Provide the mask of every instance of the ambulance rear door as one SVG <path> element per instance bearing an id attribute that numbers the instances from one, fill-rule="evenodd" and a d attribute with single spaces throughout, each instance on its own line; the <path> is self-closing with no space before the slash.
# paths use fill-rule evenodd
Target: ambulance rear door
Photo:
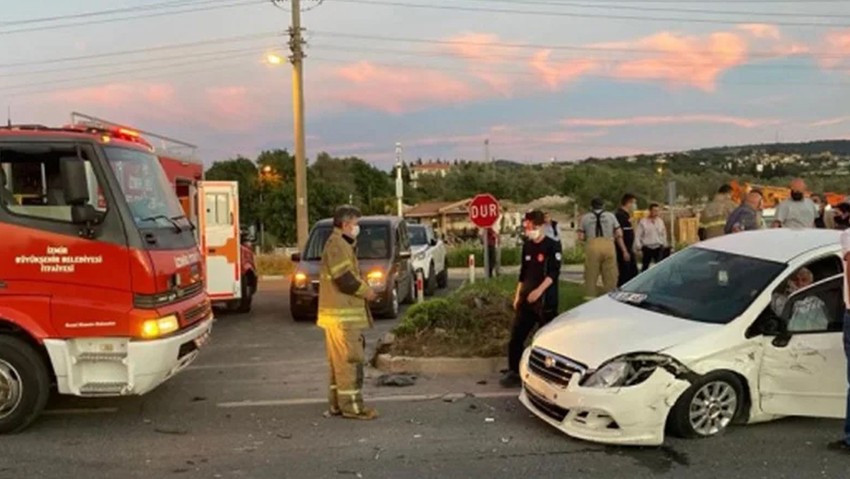
<path id="1" fill-rule="evenodd" d="M 237 299 L 241 298 L 241 262 L 238 193 L 238 183 L 234 181 L 199 181 L 198 186 L 198 214 L 201 252 L 205 255 L 207 292 L 213 301 Z"/>

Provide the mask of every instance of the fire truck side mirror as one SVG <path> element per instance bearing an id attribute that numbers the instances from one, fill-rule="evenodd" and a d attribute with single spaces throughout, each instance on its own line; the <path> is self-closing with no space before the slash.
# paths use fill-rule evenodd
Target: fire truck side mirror
<path id="1" fill-rule="evenodd" d="M 81 206 L 86 204 L 90 201 L 87 176 L 84 161 L 74 157 L 67 157 L 60 160 L 60 170 L 64 194 L 65 203 L 72 206 Z"/>

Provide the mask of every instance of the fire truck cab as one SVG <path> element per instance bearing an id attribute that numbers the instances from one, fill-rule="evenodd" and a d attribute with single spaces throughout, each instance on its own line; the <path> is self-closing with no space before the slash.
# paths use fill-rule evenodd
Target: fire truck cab
<path id="1" fill-rule="evenodd" d="M 197 157 L 195 145 L 158 134 L 128 127 L 114 122 L 74 111 L 71 115 L 71 124 L 83 126 L 116 130 L 142 137 L 151 144 L 169 182 L 177 197 L 184 214 L 195 227 L 195 235 L 205 260 L 207 292 L 214 304 L 221 305 L 240 313 L 250 312 L 253 296 L 257 289 L 258 280 L 252 247 L 253 238 L 240 232 L 238 181 L 204 181 L 204 163 Z"/>
<path id="2" fill-rule="evenodd" d="M 0 434 L 20 431 L 29 425 L 44 408 L 52 387 L 62 394 L 86 397 L 136 395 L 147 393 L 192 363 L 209 337 L 214 319 L 210 301 L 204 286 L 205 265 L 190 223 L 183 213 L 156 156 L 144 140 L 125 131 L 93 128 L 54 128 L 34 125 L 0 127 L 0 333 Z"/>

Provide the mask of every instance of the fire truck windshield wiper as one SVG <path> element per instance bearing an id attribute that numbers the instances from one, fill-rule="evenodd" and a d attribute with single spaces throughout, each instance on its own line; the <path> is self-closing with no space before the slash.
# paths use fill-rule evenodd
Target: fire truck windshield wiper
<path id="1" fill-rule="evenodd" d="M 176 220 L 184 216 L 170 217 L 162 214 L 158 214 L 143 218 L 139 221 L 151 221 L 161 219 L 168 221 L 173 225 L 177 233 L 181 233 L 183 230 L 177 222 Z"/>

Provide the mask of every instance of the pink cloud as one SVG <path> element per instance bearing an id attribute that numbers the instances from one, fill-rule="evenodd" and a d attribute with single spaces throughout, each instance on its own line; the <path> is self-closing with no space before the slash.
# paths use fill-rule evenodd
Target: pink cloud
<path id="1" fill-rule="evenodd" d="M 516 77 L 500 71 L 499 67 L 512 63 L 518 56 L 522 55 L 523 47 L 515 46 L 505 46 L 497 35 L 485 33 L 467 33 L 447 38 L 438 50 L 467 61 L 470 75 L 484 82 L 495 92 L 506 97 L 510 97 L 518 82 Z"/>
<path id="2" fill-rule="evenodd" d="M 168 83 L 113 83 L 95 87 L 78 88 L 58 91 L 47 96 L 48 101 L 59 103 L 85 104 L 100 107 L 115 108 L 141 104 L 166 105 L 175 98 L 175 89 Z"/>
<path id="3" fill-rule="evenodd" d="M 352 105 L 367 107 L 394 114 L 400 114 L 405 112 L 430 106 L 463 102 L 480 98 L 482 94 L 460 80 L 443 73 L 423 68 L 387 68 L 378 66 L 366 61 L 361 62 L 336 69 L 336 75 L 347 82 L 340 90 L 331 94 L 334 99 Z"/>
<path id="4" fill-rule="evenodd" d="M 820 62 L 823 68 L 841 68 L 850 64 L 850 30 L 842 31 L 832 32 L 827 35 L 824 40 L 825 45 L 823 49 L 825 55 Z"/>
<path id="5" fill-rule="evenodd" d="M 591 71 L 597 69 L 601 64 L 597 61 L 588 59 L 557 63 L 549 61 L 551 50 L 546 49 L 536 52 L 530 61 L 530 65 L 534 71 L 539 74 L 542 80 L 550 89 L 555 90 L 562 84 L 574 80 Z"/>
<path id="6" fill-rule="evenodd" d="M 704 38 L 672 32 L 662 32 L 630 43 L 613 43 L 598 45 L 603 48 L 620 49 L 628 48 L 648 51 L 644 58 L 621 61 L 611 67 L 614 75 L 618 78 L 636 80 L 660 80 L 672 85 L 691 86 L 710 92 L 715 91 L 718 78 L 724 71 L 747 62 L 747 42 L 741 35 L 727 32 L 715 32 Z"/>
<path id="7" fill-rule="evenodd" d="M 739 29 L 744 31 L 756 38 L 778 40 L 782 37 L 779 28 L 775 25 L 767 24 L 753 23 L 751 24 L 743 24 L 738 26 Z"/>
<path id="8" fill-rule="evenodd" d="M 746 128 L 752 128 L 778 124 L 782 122 L 774 119 L 752 119 L 728 116 L 716 115 L 694 114 L 690 115 L 646 116 L 619 118 L 582 118 L 566 119 L 561 122 L 566 127 L 606 127 L 639 126 L 688 123 L 703 123 L 726 124 Z"/>
<path id="9" fill-rule="evenodd" d="M 846 116 L 842 117 L 839 117 L 827 119 L 822 120 L 810 123 L 809 126 L 812 127 L 819 127 L 832 126 L 844 123 L 850 123 L 850 116 Z"/>

